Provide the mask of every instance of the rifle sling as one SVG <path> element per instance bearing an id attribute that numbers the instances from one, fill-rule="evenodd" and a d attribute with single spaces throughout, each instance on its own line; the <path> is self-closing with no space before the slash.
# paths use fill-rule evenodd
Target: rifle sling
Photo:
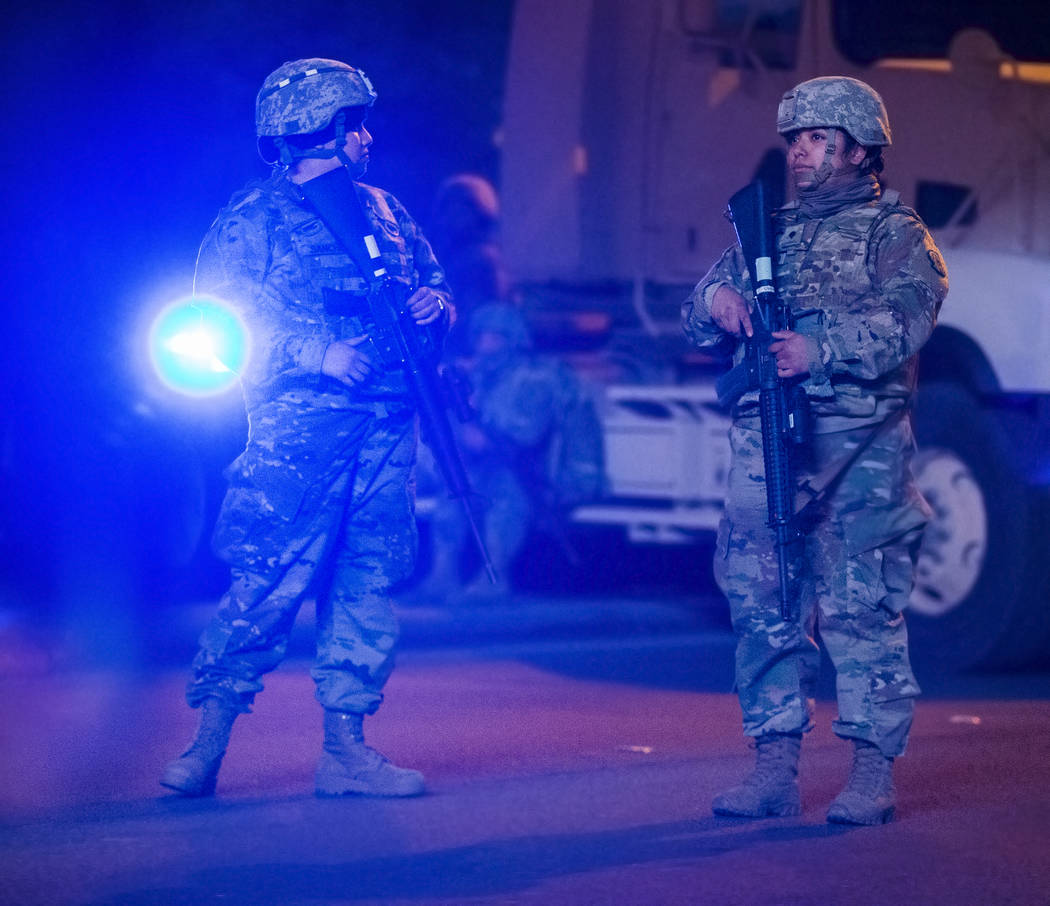
<path id="1" fill-rule="evenodd" d="M 370 285 L 380 282 L 376 270 L 376 265 L 371 261 L 366 244 L 366 236 L 372 236 L 375 230 L 368 221 L 351 176 L 344 167 L 340 166 L 297 186 L 299 191 L 350 256 Z"/>
<path id="2" fill-rule="evenodd" d="M 879 437 L 891 427 L 897 424 L 909 409 L 909 405 L 905 404 L 874 428 L 855 449 L 826 467 L 814 476 L 801 483 L 796 496 L 796 511 L 795 520 L 801 523 L 828 497 L 848 470 L 872 444 Z"/>

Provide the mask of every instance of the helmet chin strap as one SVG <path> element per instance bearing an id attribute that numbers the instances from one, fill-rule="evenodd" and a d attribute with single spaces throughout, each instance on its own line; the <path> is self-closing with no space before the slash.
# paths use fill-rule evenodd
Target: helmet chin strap
<path id="1" fill-rule="evenodd" d="M 318 147 L 306 150 L 295 148 L 287 143 L 284 137 L 277 136 L 272 139 L 279 153 L 279 163 L 286 168 L 293 166 L 296 161 L 304 158 L 323 159 L 337 158 L 352 174 L 354 170 L 354 164 L 345 151 L 346 137 L 347 133 L 346 124 L 346 115 L 344 110 L 340 110 L 332 121 L 335 129 L 334 148 Z"/>
<path id="2" fill-rule="evenodd" d="M 352 173 L 354 168 L 353 163 L 345 151 L 346 137 L 347 132 L 345 120 L 346 116 L 344 110 L 340 110 L 334 119 L 335 133 L 335 144 L 334 155 L 346 169 Z"/>
<path id="3" fill-rule="evenodd" d="M 840 130 L 832 127 L 827 129 L 828 134 L 823 161 L 815 173 L 811 185 L 807 187 L 807 191 L 812 191 L 820 187 L 834 172 L 831 162 L 836 150 L 837 144 L 841 137 Z"/>

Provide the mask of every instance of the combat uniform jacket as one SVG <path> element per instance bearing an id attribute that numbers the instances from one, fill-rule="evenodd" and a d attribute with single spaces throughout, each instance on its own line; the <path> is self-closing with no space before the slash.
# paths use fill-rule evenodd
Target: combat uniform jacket
<path id="1" fill-rule="evenodd" d="M 213 295 L 235 306 L 247 325 L 251 343 L 248 367 L 241 380 L 251 429 L 247 447 L 226 475 L 232 479 L 238 471 L 266 488 L 270 504 L 282 515 L 294 516 L 308 487 L 324 483 L 324 470 L 339 461 L 348 436 L 336 426 L 341 413 L 351 420 L 367 412 L 388 413 L 413 406 L 400 368 L 382 370 L 357 386 L 350 387 L 321 373 L 324 353 L 331 342 L 370 333 L 372 326 L 363 311 L 368 285 L 350 256 L 284 173 L 279 172 L 238 192 L 216 218 L 200 249 L 194 292 Z M 417 286 L 429 286 L 451 299 L 442 269 L 415 221 L 395 197 L 375 187 L 354 183 L 370 219 L 387 273 L 404 285 L 406 294 Z"/>
<path id="2" fill-rule="evenodd" d="M 847 207 L 820 220 L 805 219 L 794 202 L 777 212 L 777 290 L 799 319 L 795 330 L 816 340 L 816 354 L 804 385 L 814 416 L 814 430 L 819 433 L 845 430 L 881 421 L 906 404 L 915 387 L 917 372 L 916 354 L 930 336 L 947 289 L 947 272 L 937 248 L 915 212 L 899 203 L 895 192 L 880 200 Z M 718 286 L 728 285 L 749 300 L 752 294 L 750 280 L 739 246 L 728 249 L 683 304 L 683 321 L 686 334 L 699 346 L 711 346 L 724 339 L 725 333 L 712 322 L 709 309 Z M 757 393 L 742 398 L 737 418 L 756 418 Z M 737 362 L 744 356 L 742 342 L 736 352 Z"/>
<path id="3" fill-rule="evenodd" d="M 247 186 L 221 211 L 202 244 L 195 283 L 196 293 L 215 295 L 237 306 L 251 331 L 252 353 L 244 383 L 248 412 L 291 391 L 303 405 L 325 408 L 351 406 L 376 397 L 405 395 L 403 378 L 395 371 L 353 389 L 319 373 L 326 347 L 333 341 L 367 333 L 368 326 L 346 297 L 364 298 L 368 285 L 347 252 L 305 201 L 297 186 L 278 171 L 267 180 Z M 414 220 L 392 194 L 357 182 L 356 187 L 374 228 L 383 263 L 390 275 L 410 289 L 427 285 L 450 297 L 444 273 Z M 332 291 L 343 297 L 333 305 Z"/>

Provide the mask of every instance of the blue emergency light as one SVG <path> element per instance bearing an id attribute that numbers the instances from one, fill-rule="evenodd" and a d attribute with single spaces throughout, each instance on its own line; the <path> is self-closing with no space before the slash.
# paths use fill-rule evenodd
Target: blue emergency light
<path id="1" fill-rule="evenodd" d="M 222 393 L 237 383 L 247 362 L 249 347 L 248 333 L 241 319 L 227 304 L 209 297 L 189 297 L 168 305 L 155 319 L 150 331 L 149 346 L 152 364 L 161 381 L 172 390 L 192 396 L 207 396 Z"/>

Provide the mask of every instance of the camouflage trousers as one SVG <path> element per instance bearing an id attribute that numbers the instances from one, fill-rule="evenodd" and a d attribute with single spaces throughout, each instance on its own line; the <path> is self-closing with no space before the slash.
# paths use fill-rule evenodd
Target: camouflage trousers
<path id="1" fill-rule="evenodd" d="M 383 700 L 381 691 L 392 669 L 398 626 L 388 588 L 412 573 L 418 541 L 414 516 L 414 472 L 417 432 L 414 413 L 383 414 L 312 413 L 308 426 L 294 420 L 277 434 L 253 423 L 253 441 L 228 472 L 230 483 L 216 526 L 213 547 L 231 567 L 231 584 L 213 620 L 202 634 L 186 697 L 194 708 L 211 695 L 247 712 L 262 686 L 260 678 L 283 660 L 297 613 L 306 598 L 316 599 L 317 656 L 312 672 L 318 701 L 328 710 L 372 714 Z"/>
<path id="2" fill-rule="evenodd" d="M 912 586 L 914 561 L 928 510 L 912 484 L 909 465 L 914 443 L 907 418 L 885 427 L 847 469 L 805 526 L 806 535 L 792 545 L 792 589 L 797 594 L 800 620 L 788 622 L 781 618 L 777 557 L 772 530 L 767 526 L 762 437 L 753 422 L 737 422 L 731 430 L 732 463 L 725 515 L 719 530 L 714 567 L 715 579 L 729 600 L 736 639 L 736 682 L 746 735 L 805 732 L 812 727 L 813 703 L 820 658 L 814 632 L 818 632 L 836 671 L 838 718 L 832 727 L 838 736 L 872 742 L 888 757 L 904 752 L 919 688 L 911 669 L 903 614 Z M 800 481 L 842 461 L 876 429 L 871 426 L 856 430 L 815 435 L 809 447 L 809 461 L 796 469 Z"/>

